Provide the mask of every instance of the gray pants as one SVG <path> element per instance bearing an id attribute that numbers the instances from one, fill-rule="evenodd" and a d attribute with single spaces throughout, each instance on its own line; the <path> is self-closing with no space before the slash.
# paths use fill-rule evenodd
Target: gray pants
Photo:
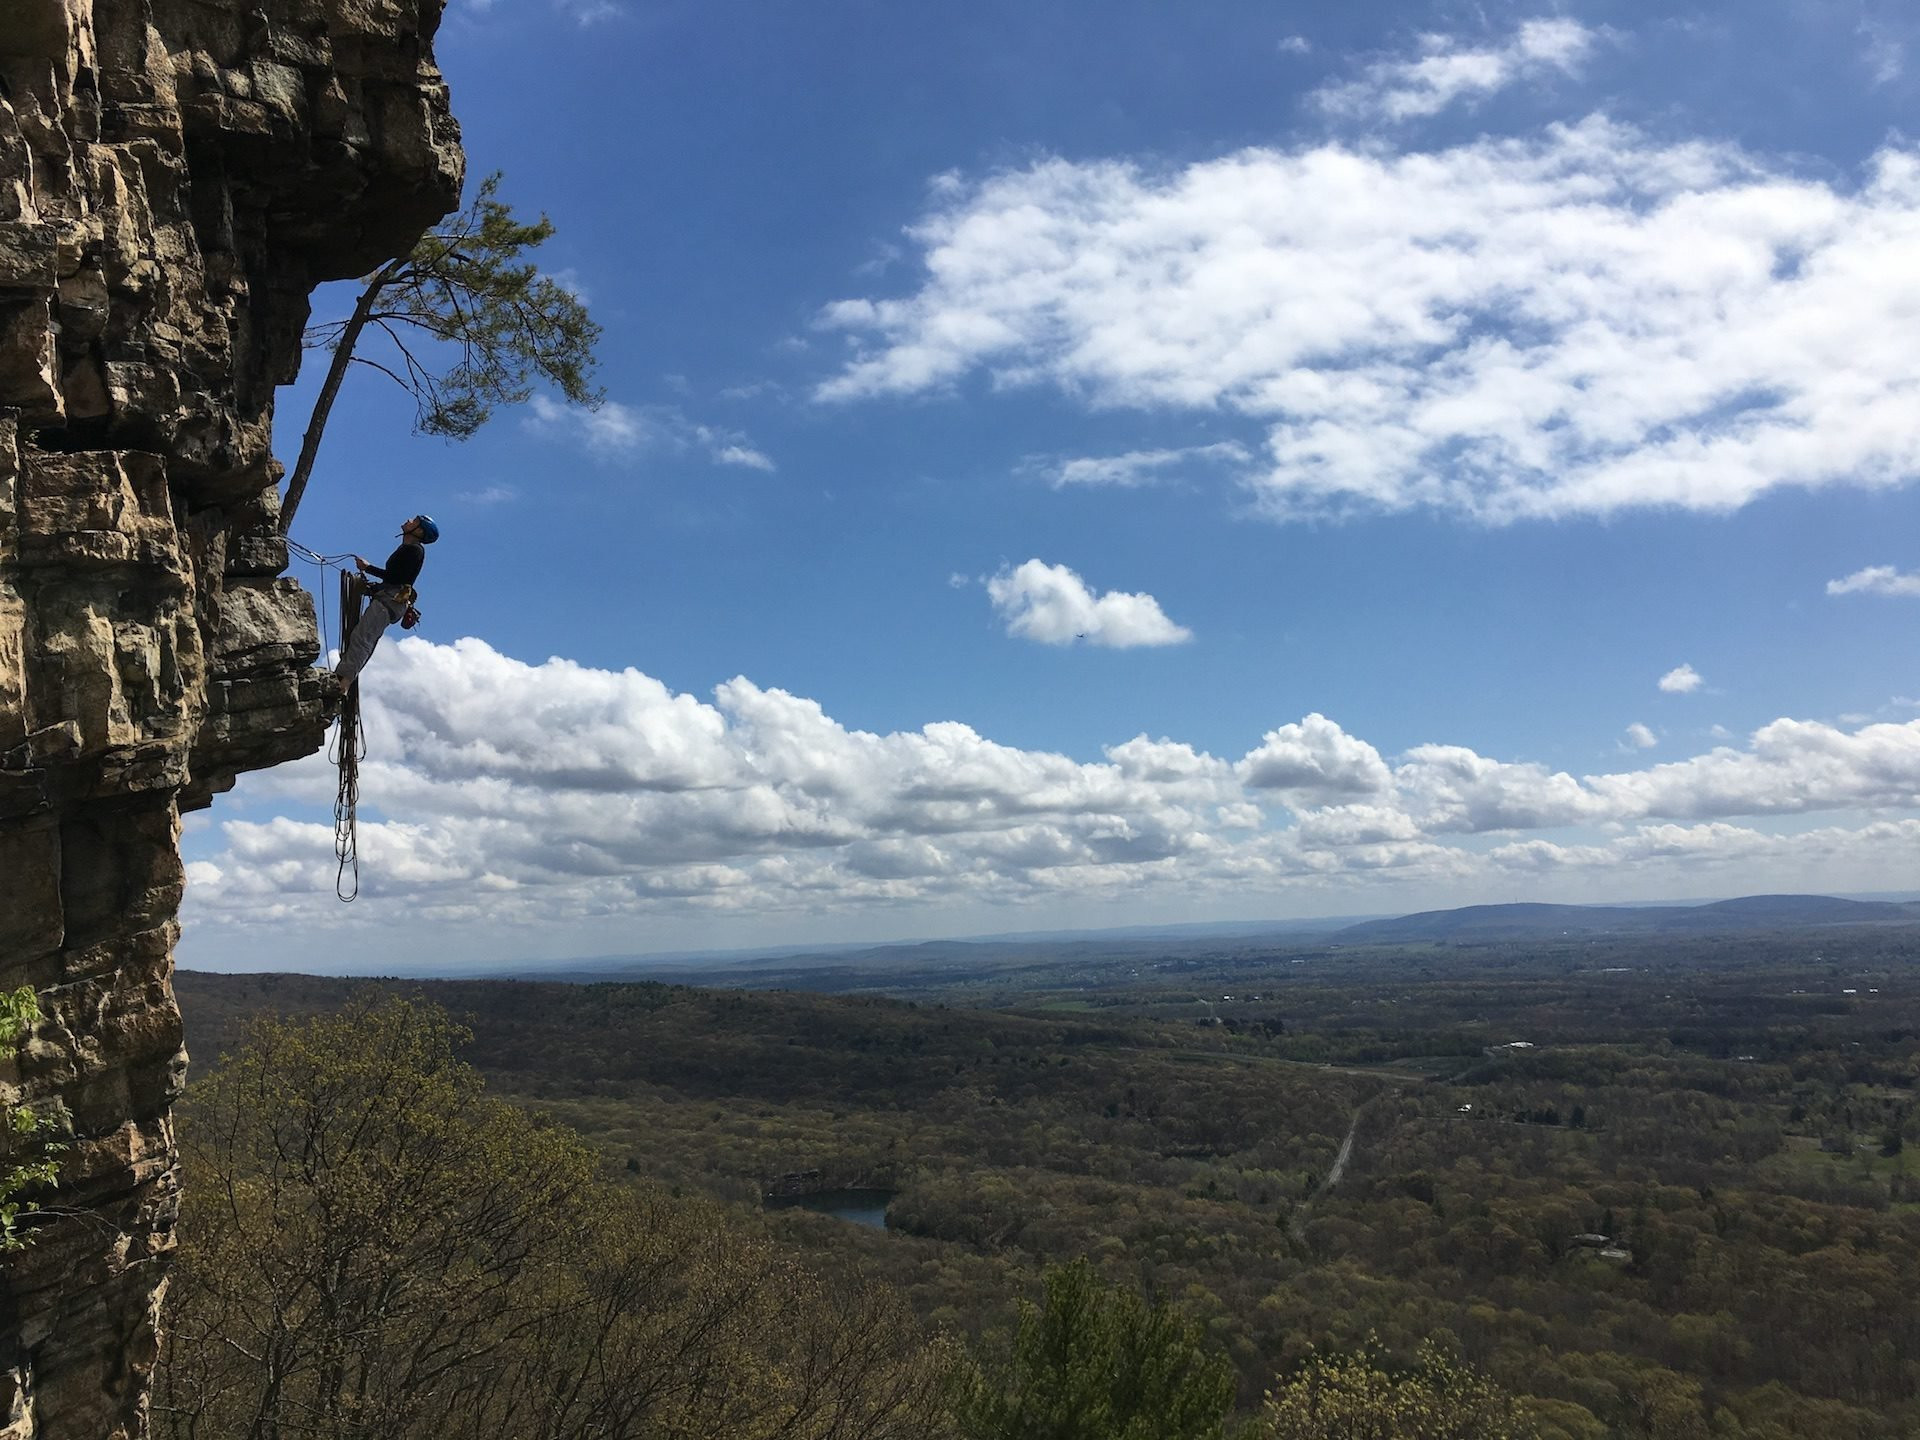
<path id="1" fill-rule="evenodd" d="M 350 685 L 368 661 L 388 627 L 401 618 L 404 608 L 373 593 L 368 596 L 365 610 L 352 632 L 344 654 L 334 673 L 343 685 Z"/>

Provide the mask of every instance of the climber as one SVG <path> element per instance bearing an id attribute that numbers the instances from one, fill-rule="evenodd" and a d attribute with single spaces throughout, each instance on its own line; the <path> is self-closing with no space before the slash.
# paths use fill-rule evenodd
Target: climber
<path id="1" fill-rule="evenodd" d="M 372 575 L 378 582 L 367 592 L 367 606 L 351 634 L 339 664 L 332 674 L 335 691 L 343 694 L 351 686 L 389 626 L 403 618 L 416 597 L 413 583 L 418 577 L 424 563 L 424 546 L 436 542 L 440 530 L 431 517 L 423 514 L 406 519 L 400 532 L 401 544 L 389 556 L 384 566 L 373 566 L 357 553 L 353 558 L 362 577 Z"/>

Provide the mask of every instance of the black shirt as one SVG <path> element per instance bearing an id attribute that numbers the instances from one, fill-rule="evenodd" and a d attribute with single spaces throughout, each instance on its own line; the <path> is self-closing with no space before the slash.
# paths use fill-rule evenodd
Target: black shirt
<path id="1" fill-rule="evenodd" d="M 368 565 L 366 571 L 382 580 L 383 586 L 392 587 L 415 584 L 424 562 L 424 545 L 412 542 L 403 542 L 388 558 L 384 567 Z"/>

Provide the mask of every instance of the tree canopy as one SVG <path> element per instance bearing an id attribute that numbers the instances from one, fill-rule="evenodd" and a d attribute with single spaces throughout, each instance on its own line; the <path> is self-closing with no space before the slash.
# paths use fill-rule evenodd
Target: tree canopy
<path id="1" fill-rule="evenodd" d="M 267 1021 L 192 1094 L 180 1113 L 186 1178 L 180 1248 L 153 1416 L 163 1440 L 324 1435 L 336 1440 L 423 1440 L 475 1434 L 522 1440 L 630 1440 L 672 1434 L 726 1440 L 920 1440 L 949 1362 L 893 1295 L 847 1273 L 821 1274 L 784 1255 L 707 1203 L 605 1178 L 578 1137 L 486 1095 L 477 1074 L 453 1056 L 459 1029 L 436 1007 L 392 998 L 298 1025 Z"/>
<path id="2" fill-rule="evenodd" d="M 1090 1262 L 1083 1259 L 1044 1272 L 1042 1304 L 1023 1304 L 1011 1354 L 1004 1363 L 965 1374 L 955 1412 L 965 1440 L 1218 1440 L 1234 1397 L 1234 1373 L 1226 1358 L 1207 1345 L 1201 1328 L 1164 1304 L 1150 1303 L 1133 1289 L 1104 1283 Z"/>

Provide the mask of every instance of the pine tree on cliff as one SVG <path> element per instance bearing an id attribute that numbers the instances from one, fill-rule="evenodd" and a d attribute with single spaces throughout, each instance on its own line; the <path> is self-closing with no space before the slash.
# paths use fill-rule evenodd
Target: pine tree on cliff
<path id="1" fill-rule="evenodd" d="M 369 275 L 349 318 L 311 327 L 303 338 L 306 348 L 330 350 L 332 358 L 290 478 L 282 508 L 281 530 L 288 530 L 309 481 L 329 416 L 351 364 L 369 365 L 408 391 L 416 403 L 415 432 L 465 440 L 479 429 L 499 406 L 524 402 L 538 380 L 548 382 L 574 404 L 597 408 L 603 395 L 590 384 L 600 330 L 577 295 L 524 257 L 555 233 L 549 219 L 523 224 L 497 196 L 501 174 L 488 176 L 465 209 L 422 238 L 412 251 Z M 384 339 L 391 351 L 378 359 L 360 353 L 362 341 Z"/>

